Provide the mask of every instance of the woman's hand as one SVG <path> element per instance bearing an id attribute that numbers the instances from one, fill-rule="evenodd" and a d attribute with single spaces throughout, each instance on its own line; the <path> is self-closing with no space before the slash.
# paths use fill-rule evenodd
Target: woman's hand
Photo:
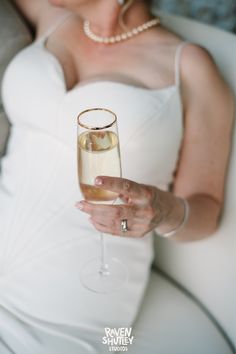
<path id="1" fill-rule="evenodd" d="M 77 208 L 90 215 L 90 220 L 96 229 L 101 232 L 114 235 L 138 237 L 142 237 L 157 226 L 165 217 L 168 212 L 169 206 L 165 205 L 163 195 L 167 192 L 164 192 L 155 187 L 134 182 L 126 179 L 114 177 L 100 176 L 96 178 L 95 185 L 100 188 L 118 193 L 120 198 L 126 204 L 114 205 L 95 204 L 86 201 L 82 201 L 76 204 Z M 121 222 L 123 219 L 127 219 L 127 225 L 128 229 L 125 233 L 121 231 Z"/>

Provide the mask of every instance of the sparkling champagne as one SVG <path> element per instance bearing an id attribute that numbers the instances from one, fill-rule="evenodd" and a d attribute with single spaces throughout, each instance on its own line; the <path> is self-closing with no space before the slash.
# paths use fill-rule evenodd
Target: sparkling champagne
<path id="1" fill-rule="evenodd" d="M 117 134 L 109 130 L 100 132 L 98 131 L 86 131 L 79 135 L 78 140 L 78 174 L 80 183 L 80 187 L 85 199 L 97 203 L 109 203 L 115 200 L 118 196 L 116 193 L 99 188 L 94 185 L 94 181 L 97 176 L 100 175 L 119 177 L 121 176 L 121 166 L 118 139 Z"/>

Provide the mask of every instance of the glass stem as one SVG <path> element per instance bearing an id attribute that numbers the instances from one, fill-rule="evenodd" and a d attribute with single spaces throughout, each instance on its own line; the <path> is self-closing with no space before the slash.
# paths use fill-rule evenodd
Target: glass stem
<path id="1" fill-rule="evenodd" d="M 106 251 L 106 247 L 104 238 L 104 234 L 102 233 L 100 233 L 100 240 L 101 252 L 100 265 L 99 274 L 104 276 L 105 275 L 109 275 L 109 268 L 108 264 L 106 260 L 107 258 Z"/>

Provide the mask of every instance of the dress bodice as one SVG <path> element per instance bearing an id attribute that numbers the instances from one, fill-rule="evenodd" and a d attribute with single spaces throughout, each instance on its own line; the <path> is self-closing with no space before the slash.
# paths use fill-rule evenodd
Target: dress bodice
<path id="1" fill-rule="evenodd" d="M 59 143 L 70 149 L 73 154 L 76 148 L 76 120 L 78 113 L 85 109 L 93 107 L 103 107 L 108 108 L 115 112 L 118 118 L 123 176 L 144 183 L 166 186 L 171 183 L 178 158 L 183 134 L 182 109 L 178 76 L 178 62 L 181 46 L 176 54 L 176 82 L 171 86 L 161 89 L 150 89 L 116 81 L 104 80 L 80 84 L 66 92 L 65 82 L 62 69 L 58 61 L 45 47 L 42 40 L 35 42 L 16 56 L 8 68 L 3 81 L 2 93 L 5 108 L 15 130 L 22 131 L 22 127 L 34 134 L 44 137 L 54 137 L 49 144 Z"/>

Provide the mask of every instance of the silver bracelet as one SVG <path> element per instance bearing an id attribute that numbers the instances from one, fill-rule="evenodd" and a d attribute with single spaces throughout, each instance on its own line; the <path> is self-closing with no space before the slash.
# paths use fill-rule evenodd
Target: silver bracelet
<path id="1" fill-rule="evenodd" d="M 180 224 L 176 227 L 170 231 L 164 233 L 158 234 L 163 237 L 168 237 L 172 236 L 178 231 L 183 228 L 186 223 L 187 223 L 189 216 L 189 204 L 187 200 L 183 198 L 178 197 L 178 198 L 182 203 L 184 207 L 184 215 L 182 220 Z"/>

